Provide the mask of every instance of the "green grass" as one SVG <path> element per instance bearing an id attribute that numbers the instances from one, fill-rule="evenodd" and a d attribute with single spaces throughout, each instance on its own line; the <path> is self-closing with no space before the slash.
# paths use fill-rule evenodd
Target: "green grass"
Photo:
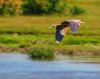
<path id="1" fill-rule="evenodd" d="M 6 49 L 6 47 L 18 49 L 21 48 L 27 49 L 26 48 L 30 50 L 30 48 L 38 48 L 42 47 L 41 48 L 43 47 L 47 49 L 48 47 L 52 47 L 54 49 L 55 53 L 59 54 L 62 53 L 60 54 L 77 55 L 83 54 L 86 55 L 86 54 L 89 55 L 87 54 L 92 55 L 100 55 L 100 37 L 96 36 L 94 39 L 91 35 L 90 37 L 84 36 L 83 37 L 77 36 L 66 35 L 59 46 L 56 44 L 55 39 L 55 35 L 20 35 L 15 34 L 11 35 L 0 35 L 0 47 L 5 47 Z"/>
<path id="2" fill-rule="evenodd" d="M 63 45 L 71 45 L 76 44 L 77 45 L 90 44 L 94 44 L 95 45 L 100 44 L 100 37 L 98 36 L 94 38 L 95 37 L 89 36 L 66 36 L 64 40 L 63 41 Z"/>
<path id="3" fill-rule="evenodd" d="M 34 45 L 38 45 L 39 44 L 44 45 L 42 44 L 51 45 L 56 45 L 55 40 L 55 35 L 23 35 L 13 34 L 9 35 L 5 34 L 7 35 L 0 35 L 0 44 L 8 44 L 6 45 L 11 44 L 18 44 L 23 46 L 21 47 L 25 47 L 22 45 L 28 45 L 26 46 L 31 45 L 29 46 Z M 91 36 L 78 36 L 66 35 L 63 39 L 61 43 L 61 45 L 83 45 L 87 44 L 100 45 L 100 37 L 99 36 L 95 36 L 95 38 Z"/>

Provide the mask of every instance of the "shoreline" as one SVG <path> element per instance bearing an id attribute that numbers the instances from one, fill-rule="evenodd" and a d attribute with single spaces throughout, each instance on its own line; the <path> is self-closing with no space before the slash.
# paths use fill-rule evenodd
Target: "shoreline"
<path id="1" fill-rule="evenodd" d="M 0 52 L 0 56 L 12 56 L 13 58 L 13 56 L 17 57 L 18 56 L 23 56 L 21 57 L 25 56 L 25 58 L 33 61 L 41 61 L 46 62 L 44 61 L 48 62 L 47 61 L 49 62 L 54 61 L 61 61 L 65 62 L 65 61 L 69 63 L 70 63 L 81 64 L 79 63 L 83 64 L 85 63 L 86 64 L 100 64 L 100 56 L 70 56 L 66 55 L 68 56 L 63 55 L 57 56 L 55 59 L 49 60 L 35 59 L 31 59 L 29 55 L 25 53 L 15 52 L 8 52 L 10 53 L 5 52 L 5 54 L 3 51 L 1 54 Z"/>
<path id="2" fill-rule="evenodd" d="M 100 53 L 96 54 L 95 53 L 91 51 L 92 52 L 88 51 L 82 51 L 72 52 L 68 50 L 69 51 L 65 50 L 67 51 L 64 50 L 66 49 L 60 50 L 60 47 L 57 51 L 57 49 L 53 51 L 56 51 L 54 52 L 56 56 L 57 57 L 70 56 L 72 57 L 77 56 L 100 56 Z M 22 54 L 28 54 L 28 50 L 29 52 L 30 48 L 21 48 L 7 47 L 1 47 L 0 45 L 0 52 L 4 53 L 7 52 L 7 53 L 18 52 Z M 32 48 L 31 47 L 31 49 L 32 49 Z M 63 52 L 64 51 L 66 52 Z"/>

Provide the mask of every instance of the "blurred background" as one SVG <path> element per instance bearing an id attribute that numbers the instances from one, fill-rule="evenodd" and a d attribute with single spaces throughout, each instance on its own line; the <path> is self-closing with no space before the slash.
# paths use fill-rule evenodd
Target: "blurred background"
<path id="1" fill-rule="evenodd" d="M 99 6 L 100 0 L 0 0 L 0 41 L 1 51 L 5 51 L 8 49 L 14 51 L 18 48 L 23 48 L 37 47 L 45 45 L 45 47 L 49 46 L 55 48 L 57 52 L 58 49 L 59 50 L 66 53 L 66 51 L 73 52 L 92 52 L 92 54 L 100 55 L 100 24 L 100 11 Z M 77 36 L 72 36 L 70 30 L 70 28 L 68 31 L 60 46 L 59 46 L 60 48 L 57 47 L 55 43 L 55 28 L 50 29 L 50 26 L 56 24 L 58 24 L 63 21 L 70 19 L 80 19 L 86 23 L 84 24 L 82 24 L 78 31 L 78 32 Z M 22 49 L 20 50 L 23 51 Z"/>

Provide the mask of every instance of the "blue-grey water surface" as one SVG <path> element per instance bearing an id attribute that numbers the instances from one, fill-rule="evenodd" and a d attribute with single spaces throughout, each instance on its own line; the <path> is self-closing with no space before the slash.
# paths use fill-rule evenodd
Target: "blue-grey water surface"
<path id="1" fill-rule="evenodd" d="M 100 79 L 100 64 L 98 63 L 80 63 L 72 62 L 68 60 L 63 60 L 47 61 L 34 61 L 29 59 L 29 56 L 22 54 L 0 54 L 0 79 Z"/>

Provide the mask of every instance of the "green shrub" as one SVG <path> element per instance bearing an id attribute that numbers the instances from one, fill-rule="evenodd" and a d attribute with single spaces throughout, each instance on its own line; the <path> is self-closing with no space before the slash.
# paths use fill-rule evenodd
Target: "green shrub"
<path id="1" fill-rule="evenodd" d="M 37 47 L 30 49 L 28 52 L 31 58 L 34 59 L 40 59 L 45 60 L 46 59 L 47 60 L 55 58 L 54 57 L 54 50 L 52 48 L 48 47 L 44 48 L 45 47 Z"/>
<path id="2" fill-rule="evenodd" d="M 66 5 L 67 4 L 66 0 L 24 0 L 23 5 L 22 3 L 23 14 L 27 15 L 38 14 L 46 14 L 59 13 L 63 13 L 65 11 Z"/>
<path id="3" fill-rule="evenodd" d="M 74 5 L 70 10 L 71 14 L 73 15 L 77 15 L 82 14 L 86 12 L 86 10 L 78 6 Z"/>
<path id="4" fill-rule="evenodd" d="M 5 3 L 1 4 L 0 11 L 0 15 L 15 15 L 16 11 L 16 7 L 14 6 L 12 6 L 14 5 L 9 2 L 8 3 L 4 2 Z"/>

